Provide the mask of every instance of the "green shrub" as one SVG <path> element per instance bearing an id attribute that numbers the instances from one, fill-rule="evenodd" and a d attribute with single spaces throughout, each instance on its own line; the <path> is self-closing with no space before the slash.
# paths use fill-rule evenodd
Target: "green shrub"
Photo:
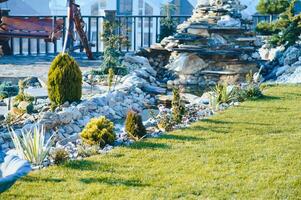
<path id="1" fill-rule="evenodd" d="M 121 63 L 119 57 L 121 56 L 121 52 L 120 49 L 124 46 L 125 46 L 129 45 L 127 37 L 117 35 L 116 32 L 117 28 L 121 26 L 122 25 L 116 22 L 110 22 L 105 20 L 103 24 L 103 29 L 102 39 L 104 43 L 105 46 L 103 58 L 103 61 L 101 65 L 101 72 L 105 74 L 109 74 L 109 69 L 111 69 L 115 72 L 113 73 L 119 75 L 123 75 L 126 73 L 126 69 L 123 67 L 121 67 Z"/>
<path id="2" fill-rule="evenodd" d="M 279 14 L 285 11 L 286 9 L 289 5 L 289 1 L 287 0 L 260 0 L 256 8 L 257 8 L 257 11 L 261 14 Z"/>
<path id="3" fill-rule="evenodd" d="M 172 13 L 177 9 L 176 5 L 171 3 L 167 3 L 162 5 L 161 10 L 164 16 L 165 14 L 166 16 L 166 17 L 162 19 L 161 18 L 160 25 L 161 23 L 160 30 L 160 41 L 164 39 L 164 38 L 173 35 L 175 32 L 176 34 L 176 21 L 171 18 Z"/>
<path id="4" fill-rule="evenodd" d="M 108 77 L 108 83 L 109 89 L 110 91 L 113 84 L 114 76 L 115 76 L 114 71 L 111 67 L 109 70 Z"/>
<path id="5" fill-rule="evenodd" d="M 34 101 L 34 97 L 31 96 L 27 94 L 23 93 L 19 93 L 15 98 L 15 101 L 18 102 L 26 101 L 29 102 L 33 102 Z"/>
<path id="6" fill-rule="evenodd" d="M 276 23 L 261 22 L 257 24 L 256 28 L 256 32 L 260 33 L 262 35 L 270 35 L 279 33 L 281 31 L 277 25 L 276 24 Z"/>
<path id="7" fill-rule="evenodd" d="M 226 84 L 217 84 L 214 90 L 214 92 L 216 95 L 216 100 L 217 104 L 225 103 L 229 103 L 234 100 L 235 100 L 235 90 L 233 89 L 229 90 L 228 85 Z"/>
<path id="8" fill-rule="evenodd" d="M 48 75 L 48 94 L 51 102 L 57 105 L 61 105 L 67 101 L 70 103 L 75 101 L 79 101 L 81 99 L 82 91 L 82 74 L 80 69 L 78 65 L 74 59 L 67 54 L 59 54 L 53 61 L 50 68 Z"/>
<path id="9" fill-rule="evenodd" d="M 2 100 L 9 97 L 9 96 L 8 92 L 4 91 L 0 92 L 0 100 Z"/>
<path id="10" fill-rule="evenodd" d="M 126 118 L 125 125 L 125 130 L 129 135 L 134 137 L 135 138 L 139 138 L 137 139 L 144 137 L 146 134 L 146 130 L 142 122 L 142 117 L 137 112 L 133 111 L 129 111 Z"/>
<path id="11" fill-rule="evenodd" d="M 56 149 L 52 152 L 51 153 L 50 155 L 54 162 L 54 164 L 59 165 L 59 164 L 63 164 L 65 162 L 69 159 L 69 155 L 67 151 L 65 149 L 59 148 L 60 149 Z"/>
<path id="12" fill-rule="evenodd" d="M 82 138 L 84 142 L 90 145 L 100 145 L 100 147 L 104 147 L 107 144 L 113 144 L 115 140 L 114 126 L 113 122 L 110 121 L 103 116 L 103 117 L 91 119 L 91 120 L 86 126 L 82 132 L 81 134 L 81 138 Z"/>
<path id="13" fill-rule="evenodd" d="M 173 121 L 176 123 L 181 123 L 182 120 L 185 113 L 185 108 L 182 104 L 180 95 L 180 91 L 179 88 L 174 88 L 173 90 L 173 94 L 172 107 Z"/>
<path id="14" fill-rule="evenodd" d="M 17 95 L 19 90 L 17 86 L 11 84 L 13 83 L 10 82 L 4 82 L 0 84 L 0 96 L 1 96 L 0 98 L 6 98 L 11 97 Z"/>

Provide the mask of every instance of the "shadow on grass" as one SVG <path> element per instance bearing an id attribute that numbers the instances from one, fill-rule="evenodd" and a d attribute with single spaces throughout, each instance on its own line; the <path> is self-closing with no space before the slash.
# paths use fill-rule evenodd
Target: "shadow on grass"
<path id="1" fill-rule="evenodd" d="M 259 102 L 262 101 L 260 102 L 264 101 L 268 101 L 266 102 L 280 100 L 282 99 L 282 97 L 276 96 L 268 96 L 264 95 L 264 96 L 257 98 L 253 99 L 253 101 L 257 101 Z"/>
<path id="2" fill-rule="evenodd" d="M 158 143 L 154 143 L 146 141 L 142 141 L 134 143 L 132 145 L 128 146 L 128 148 L 133 149 L 170 149 L 170 146 L 166 144 Z"/>
<path id="3" fill-rule="evenodd" d="M 208 119 L 204 119 L 203 121 L 210 124 L 224 125 L 229 124 L 235 124 L 233 125 L 238 124 L 253 125 L 271 126 L 274 124 L 261 123 L 247 122 L 241 122 L 237 121 L 237 122 L 228 121 L 216 120 Z"/>
<path id="4" fill-rule="evenodd" d="M 188 141 L 205 141 L 205 139 L 203 138 L 196 137 L 192 136 L 178 135 L 168 134 L 164 134 L 166 135 L 162 135 L 162 136 L 157 138 L 157 139 L 170 140 Z"/>
<path id="5" fill-rule="evenodd" d="M 142 181 L 136 180 L 126 180 L 118 179 L 100 178 L 80 178 L 79 181 L 86 184 L 98 183 L 111 185 L 115 186 L 122 185 L 130 187 L 142 187 L 149 186 L 148 184 L 144 184 L 140 182 Z"/>
<path id="6" fill-rule="evenodd" d="M 22 181 L 27 182 L 52 182 L 54 183 L 65 182 L 65 179 L 57 178 L 41 178 L 29 176 L 25 176 L 27 177 L 22 178 Z"/>
<path id="7" fill-rule="evenodd" d="M 100 168 L 101 164 L 101 163 L 88 160 L 77 160 L 75 161 L 70 161 L 66 163 L 63 165 L 61 166 L 68 168 L 84 171 L 87 170 L 98 170 Z"/>

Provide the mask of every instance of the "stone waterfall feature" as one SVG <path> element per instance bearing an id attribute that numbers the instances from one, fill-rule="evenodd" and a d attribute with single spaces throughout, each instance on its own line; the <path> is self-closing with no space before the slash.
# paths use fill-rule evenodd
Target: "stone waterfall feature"
<path id="1" fill-rule="evenodd" d="M 156 44 L 151 48 L 156 49 L 163 49 L 167 50 L 171 53 L 170 62 L 165 68 L 175 73 L 178 76 L 168 81 L 168 84 L 173 85 L 183 84 L 198 85 L 214 84 L 221 81 L 225 81 L 232 84 L 244 80 L 246 74 L 252 71 L 253 73 L 259 70 L 257 61 L 260 57 L 256 50 L 261 44 L 255 36 L 255 33 L 251 31 L 251 22 L 242 18 L 241 11 L 247 7 L 242 5 L 238 0 L 199 0 L 192 16 L 186 21 L 178 26 L 176 34 L 162 40 L 160 44 Z"/>

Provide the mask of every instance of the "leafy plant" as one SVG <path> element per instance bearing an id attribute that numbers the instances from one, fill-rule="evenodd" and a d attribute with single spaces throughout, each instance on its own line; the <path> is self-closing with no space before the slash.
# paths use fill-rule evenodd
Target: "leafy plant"
<path id="1" fill-rule="evenodd" d="M 221 83 L 217 84 L 214 90 L 214 92 L 216 96 L 216 100 L 217 104 L 228 103 L 234 100 L 235 100 L 235 90 L 234 92 L 233 88 L 229 88 L 227 84 L 219 84 Z"/>
<path id="2" fill-rule="evenodd" d="M 180 92 L 179 88 L 175 88 L 174 87 L 173 92 L 172 109 L 173 119 L 175 123 L 180 123 L 182 120 L 185 113 L 185 109 L 184 105 L 182 105 L 180 94 Z"/>
<path id="3" fill-rule="evenodd" d="M 50 155 L 53 160 L 54 164 L 58 165 L 63 163 L 67 161 L 69 159 L 69 155 L 67 151 L 66 150 L 62 148 L 57 148 L 59 149 L 55 149 L 52 153 L 51 151 L 51 155 Z"/>
<path id="4" fill-rule="evenodd" d="M 61 105 L 67 101 L 70 103 L 75 101 L 79 101 L 81 99 L 82 91 L 82 74 L 80 69 L 77 63 L 72 57 L 67 54 L 59 54 L 53 61 L 50 68 L 48 75 L 48 94 L 50 99 L 53 104 L 57 105 Z"/>
<path id="5" fill-rule="evenodd" d="M 105 47 L 104 52 L 103 61 L 101 65 L 101 71 L 106 74 L 108 74 L 110 68 L 111 69 L 113 70 L 115 74 L 122 75 L 126 73 L 126 69 L 123 68 L 125 67 L 120 67 L 121 65 L 119 58 L 121 56 L 121 52 L 119 49 L 123 46 L 128 45 L 128 41 L 126 37 L 115 34 L 118 27 L 118 26 L 122 26 L 116 22 L 113 23 L 108 21 L 104 21 L 103 26 L 103 30 L 102 39 L 104 43 Z"/>
<path id="6" fill-rule="evenodd" d="M 15 97 L 15 101 L 18 102 L 25 101 L 29 102 L 33 102 L 34 101 L 34 97 L 24 93 L 20 93 Z"/>
<path id="7" fill-rule="evenodd" d="M 11 82 L 4 82 L 0 84 L 0 99 L 2 99 L 14 96 L 18 94 L 18 87 L 14 85 L 13 86 Z"/>
<path id="8" fill-rule="evenodd" d="M 162 130 L 163 131 L 171 131 L 173 130 L 174 122 L 171 111 L 163 106 L 162 104 L 160 107 L 159 105 L 159 114 L 156 118 L 158 122 L 157 123 L 158 128 Z"/>
<path id="9" fill-rule="evenodd" d="M 113 144 L 116 138 L 114 130 L 114 123 L 107 119 L 103 116 L 99 118 L 90 119 L 92 120 L 86 125 L 86 126 L 83 131 L 82 130 L 81 136 L 84 142 L 90 145 L 100 145 L 100 147 L 104 147 L 107 144 Z"/>
<path id="10" fill-rule="evenodd" d="M 79 156 L 84 157 L 89 157 L 95 155 L 97 155 L 99 150 L 99 146 L 97 145 L 88 146 L 84 145 L 77 145 L 78 153 Z"/>
<path id="11" fill-rule="evenodd" d="M 127 115 L 125 123 L 125 131 L 132 137 L 136 139 L 138 139 L 143 138 L 146 134 L 146 130 L 142 122 L 142 117 L 136 112 L 131 110 L 131 111 L 128 112 Z"/>
<path id="12" fill-rule="evenodd" d="M 10 133 L 10 134 L 15 147 L 20 157 L 32 163 L 32 164 L 37 166 L 41 165 L 49 153 L 52 142 L 53 134 L 46 142 L 45 134 L 45 130 L 42 126 L 40 127 L 37 126 L 32 130 L 24 132 L 24 131 L 21 132 L 21 136 L 18 136 L 13 129 Z"/>

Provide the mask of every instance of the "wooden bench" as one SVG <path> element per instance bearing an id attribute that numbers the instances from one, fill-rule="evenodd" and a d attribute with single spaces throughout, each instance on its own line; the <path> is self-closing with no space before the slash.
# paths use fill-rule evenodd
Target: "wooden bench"
<path id="1" fill-rule="evenodd" d="M 49 18 L 41 18 L 43 19 L 36 17 L 25 18 L 17 17 L 2 17 L 0 27 L 0 39 L 6 38 L 8 39 L 13 37 L 22 38 L 32 38 L 43 39 L 48 42 L 53 42 L 61 38 L 64 25 L 64 20 L 62 19 L 58 19 L 54 21 L 53 19 Z"/>

